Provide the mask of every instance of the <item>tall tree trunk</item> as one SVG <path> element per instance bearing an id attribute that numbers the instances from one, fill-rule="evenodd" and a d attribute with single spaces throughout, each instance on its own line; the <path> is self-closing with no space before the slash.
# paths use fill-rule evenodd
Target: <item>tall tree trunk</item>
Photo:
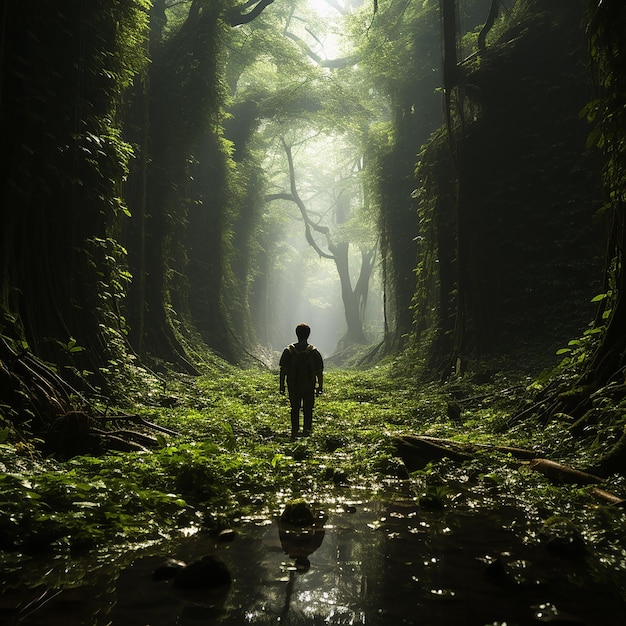
<path id="1" fill-rule="evenodd" d="M 361 344 L 365 343 L 365 337 L 363 332 L 361 312 L 359 301 L 358 293 L 352 289 L 349 270 L 349 242 L 343 242 L 333 246 L 332 250 L 341 286 L 342 299 L 347 327 L 346 338 L 347 342 L 351 344 Z"/>

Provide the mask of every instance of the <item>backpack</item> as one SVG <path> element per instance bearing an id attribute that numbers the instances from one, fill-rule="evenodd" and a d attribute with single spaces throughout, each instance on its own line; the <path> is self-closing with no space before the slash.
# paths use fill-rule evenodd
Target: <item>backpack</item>
<path id="1" fill-rule="evenodd" d="M 288 348 L 291 356 L 288 374 L 288 384 L 294 389 L 301 391 L 313 390 L 315 383 L 315 376 L 311 361 L 311 354 L 315 347 L 309 344 L 305 350 L 301 351 L 296 348 L 295 344 L 291 344 Z"/>

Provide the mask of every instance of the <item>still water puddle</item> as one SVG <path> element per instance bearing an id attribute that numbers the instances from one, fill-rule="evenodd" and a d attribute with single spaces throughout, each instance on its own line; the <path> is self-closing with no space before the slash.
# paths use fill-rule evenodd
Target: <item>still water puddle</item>
<path id="1" fill-rule="evenodd" d="M 623 601 L 615 585 L 595 579 L 586 556 L 566 557 L 555 554 L 539 543 L 528 540 L 523 512 L 511 509 L 422 511 L 411 499 L 348 501 L 330 504 L 323 528 L 290 542 L 276 521 L 245 523 L 232 543 L 216 545 L 212 538 L 198 534 L 174 545 L 159 548 L 159 553 L 140 557 L 123 570 L 102 568 L 95 582 L 59 591 L 49 591 L 38 609 L 18 623 L 32 626 L 66 624 L 161 626 L 226 624 L 347 625 L 416 625 L 521 626 L 547 623 L 622 626 L 626 623 Z M 233 583 L 219 591 L 178 591 L 170 581 L 152 581 L 152 573 L 168 555 L 188 562 L 207 554 L 217 555 L 229 568 Z M 4 610 L 12 599 L 16 607 L 20 593 L 1 598 Z"/>

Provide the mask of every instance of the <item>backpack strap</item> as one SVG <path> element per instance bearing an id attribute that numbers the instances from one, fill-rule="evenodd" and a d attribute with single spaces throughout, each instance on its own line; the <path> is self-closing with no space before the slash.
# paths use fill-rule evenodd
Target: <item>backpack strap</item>
<path id="1" fill-rule="evenodd" d="M 297 349 L 296 344 L 290 344 L 288 347 L 290 354 L 301 353 L 305 353 L 307 354 L 316 348 L 312 344 L 308 344 L 305 350 L 303 351 Z"/>

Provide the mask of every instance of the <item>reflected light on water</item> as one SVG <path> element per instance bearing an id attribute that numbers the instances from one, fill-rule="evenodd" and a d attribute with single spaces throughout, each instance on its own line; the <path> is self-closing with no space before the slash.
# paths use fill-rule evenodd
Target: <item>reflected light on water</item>
<path id="1" fill-rule="evenodd" d="M 51 626 L 72 624 L 176 626 L 226 626 L 285 624 L 290 626 L 343 625 L 392 626 L 399 624 L 426 626 L 505 624 L 525 625 L 574 615 L 577 623 L 623 626 L 626 620 L 614 587 L 596 579 L 585 560 L 565 562 L 537 543 L 531 545 L 523 539 L 530 531 L 521 515 L 513 525 L 512 512 L 499 509 L 476 514 L 471 511 L 448 510 L 424 511 L 411 502 L 362 501 L 347 513 L 344 501 L 331 504 L 324 528 L 282 531 L 276 519 L 262 526 L 257 518 L 237 527 L 237 537 L 230 543 L 216 546 L 214 538 L 200 533 L 163 547 L 160 553 L 138 559 L 114 577 L 104 571 L 100 580 L 80 588 L 66 589 L 22 623 L 26 626 Z M 150 576 L 166 555 L 189 561 L 214 552 L 227 566 L 232 576 L 231 586 L 185 594 L 167 581 L 153 581 Z"/>

